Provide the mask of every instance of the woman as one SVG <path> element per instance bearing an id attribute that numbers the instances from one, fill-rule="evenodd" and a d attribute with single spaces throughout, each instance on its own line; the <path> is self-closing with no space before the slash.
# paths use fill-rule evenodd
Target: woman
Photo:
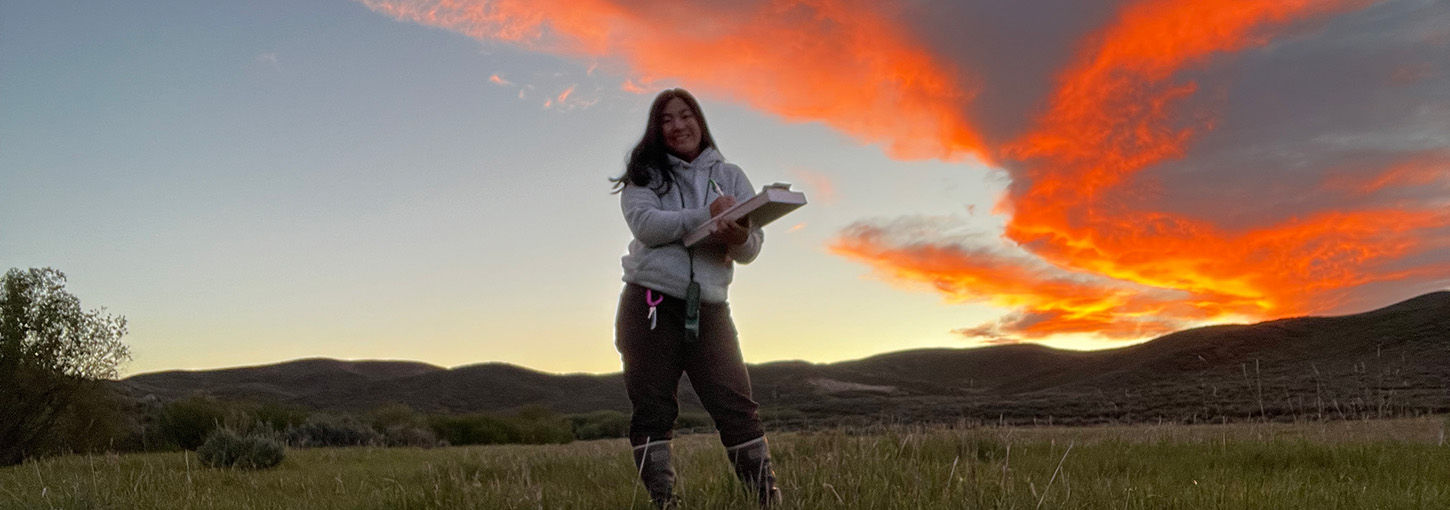
<path id="1" fill-rule="evenodd" d="M 765 507 L 780 501 L 768 453 L 768 448 L 726 298 L 735 263 L 751 263 L 763 244 L 763 231 L 746 223 L 718 222 L 711 237 L 687 249 L 682 240 L 689 232 L 710 222 L 711 217 L 754 195 L 753 187 L 739 167 L 723 162 L 696 100 L 681 88 L 660 93 L 651 106 L 645 133 L 630 155 L 624 175 L 611 179 L 621 196 L 623 215 L 634 237 L 622 261 L 625 283 L 616 320 L 616 345 L 621 354 L 627 391 L 633 407 L 630 435 L 637 470 L 654 503 L 661 509 L 674 506 L 671 439 L 678 410 L 676 390 L 682 374 L 686 374 L 714 422 L 737 475 Z"/>

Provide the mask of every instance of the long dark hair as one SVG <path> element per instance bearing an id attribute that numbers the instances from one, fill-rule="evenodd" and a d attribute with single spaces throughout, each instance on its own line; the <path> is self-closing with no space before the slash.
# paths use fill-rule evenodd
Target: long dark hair
<path id="1" fill-rule="evenodd" d="M 609 178 L 614 188 L 614 193 L 621 191 L 627 183 L 639 186 L 648 186 L 659 195 L 667 193 L 673 184 L 673 178 L 668 157 L 668 152 L 663 135 L 663 118 L 666 105 L 674 98 L 681 98 L 692 111 L 701 131 L 701 140 L 699 149 L 714 148 L 718 151 L 703 113 L 696 99 L 686 90 L 679 88 L 664 90 L 656 97 L 651 106 L 645 131 L 641 139 L 630 152 L 624 173 L 618 177 Z"/>

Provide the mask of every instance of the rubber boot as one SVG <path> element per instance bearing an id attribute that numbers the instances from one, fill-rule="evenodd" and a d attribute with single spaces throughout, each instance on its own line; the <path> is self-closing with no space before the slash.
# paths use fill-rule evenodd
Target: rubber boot
<path id="1" fill-rule="evenodd" d="M 768 445 L 765 438 L 763 437 L 727 449 L 727 453 L 737 476 L 752 495 L 756 497 L 761 508 L 771 508 L 780 504 L 782 498 L 781 493 L 776 484 L 776 478 L 771 464 Z"/>
<path id="2" fill-rule="evenodd" d="M 655 507 L 661 509 L 676 509 L 677 501 L 673 493 L 673 489 L 676 475 L 672 465 L 672 446 L 669 440 L 651 442 L 633 448 L 633 455 L 636 469 Z"/>

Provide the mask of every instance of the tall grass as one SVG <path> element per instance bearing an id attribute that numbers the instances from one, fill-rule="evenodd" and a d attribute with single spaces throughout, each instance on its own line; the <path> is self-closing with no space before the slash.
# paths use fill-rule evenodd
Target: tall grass
<path id="1" fill-rule="evenodd" d="M 1121 509 L 1450 508 L 1450 448 L 1440 440 L 1448 422 L 1443 417 L 1422 419 L 1294 424 L 1264 424 L 1009 428 L 886 427 L 778 434 L 772 437 L 773 452 L 787 502 L 784 508 L 901 509 Z M 55 457 L 0 470 L 0 508 L 421 509 L 460 508 L 537 509 L 649 508 L 634 476 L 627 446 L 622 440 L 599 440 L 562 445 L 486 446 L 435 449 L 365 448 L 293 450 L 279 468 L 258 472 L 201 468 L 193 453 Z M 752 508 L 731 474 L 724 453 L 712 435 L 692 435 L 677 440 L 679 490 L 688 508 Z"/>

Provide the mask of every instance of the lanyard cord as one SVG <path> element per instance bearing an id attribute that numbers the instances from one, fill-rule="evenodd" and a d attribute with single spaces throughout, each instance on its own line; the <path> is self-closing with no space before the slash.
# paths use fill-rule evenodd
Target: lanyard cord
<path id="1" fill-rule="evenodd" d="M 700 295 L 700 285 L 695 279 L 695 274 L 693 260 L 693 247 L 686 246 L 687 253 L 689 258 L 690 276 L 690 281 L 687 287 L 685 301 L 686 308 L 684 322 L 687 343 L 698 340 L 700 331 L 699 311 Z M 709 185 L 702 193 L 702 205 L 708 208 Z M 680 197 L 682 214 L 686 207 L 683 191 L 683 185 L 678 191 Z M 713 164 L 707 177 L 713 182 Z M 681 243 L 685 244 L 682 238 Z"/>
<path id="2" fill-rule="evenodd" d="M 686 247 L 689 260 L 689 272 L 690 282 L 695 282 L 695 274 L 693 266 L 693 247 Z M 708 196 L 711 187 L 707 184 L 702 195 L 703 199 L 701 204 L 705 207 L 709 207 Z M 684 199 L 682 187 L 678 190 L 680 198 L 682 211 L 687 207 Z M 709 171 L 707 183 L 713 180 L 713 175 L 714 165 L 712 165 Z"/>
<path id="3" fill-rule="evenodd" d="M 689 260 L 689 281 L 694 284 L 695 276 L 693 265 L 693 247 L 686 246 L 687 253 Z M 678 189 L 681 203 L 681 211 L 683 212 L 686 207 L 685 200 L 683 196 L 683 189 Z M 681 242 L 683 245 L 683 240 Z"/>

